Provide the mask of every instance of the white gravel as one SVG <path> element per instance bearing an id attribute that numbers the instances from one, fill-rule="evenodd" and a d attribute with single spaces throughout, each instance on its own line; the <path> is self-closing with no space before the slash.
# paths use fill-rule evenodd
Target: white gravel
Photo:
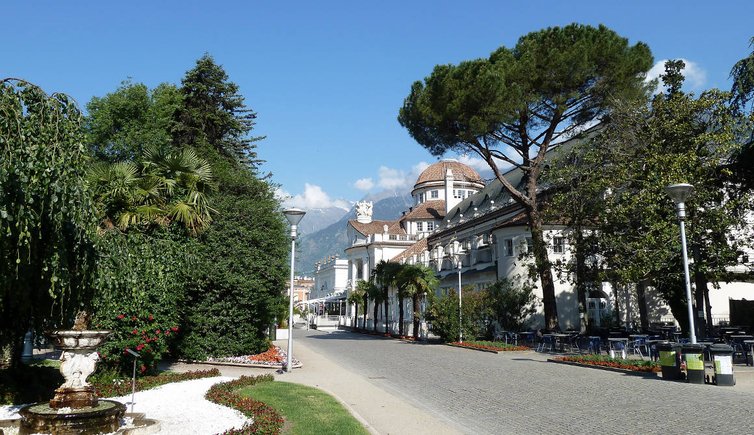
<path id="1" fill-rule="evenodd" d="M 215 383 L 228 381 L 234 379 L 230 377 L 213 377 L 168 384 L 141 392 L 136 392 L 135 399 L 134 412 L 141 412 L 146 414 L 146 418 L 159 420 L 161 425 L 161 433 L 167 434 L 196 435 L 207 435 L 219 433 L 234 428 L 240 428 L 249 420 L 242 414 L 235 410 L 209 402 L 204 396 L 208 389 Z M 0 420 L 18 418 L 17 411 L 21 406 L 2 406 L 0 410 Z M 110 398 L 125 403 L 130 402 L 131 396 Z M 127 411 L 131 413 L 131 406 L 127 405 Z"/>

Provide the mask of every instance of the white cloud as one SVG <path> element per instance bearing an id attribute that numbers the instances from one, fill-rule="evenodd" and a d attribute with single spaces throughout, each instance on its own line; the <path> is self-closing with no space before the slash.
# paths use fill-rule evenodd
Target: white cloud
<path id="1" fill-rule="evenodd" d="M 306 210 L 318 208 L 336 207 L 348 210 L 350 209 L 350 203 L 342 199 L 331 199 L 329 195 L 323 191 L 321 186 L 305 183 L 304 193 L 292 196 L 287 192 L 279 188 L 276 191 L 276 195 L 286 207 L 297 207 Z"/>
<path id="2" fill-rule="evenodd" d="M 379 180 L 377 184 L 380 188 L 395 190 L 405 188 L 413 184 L 411 179 L 411 175 L 402 170 L 381 166 L 378 171 Z M 414 176 L 413 180 L 415 180 Z"/>
<path id="3" fill-rule="evenodd" d="M 367 191 L 371 190 L 374 186 L 375 185 L 372 179 L 373 178 L 361 178 L 363 179 L 358 179 L 354 184 L 355 188 L 363 191 Z"/>
<path id="4" fill-rule="evenodd" d="M 687 59 L 680 58 L 685 64 L 685 66 L 681 71 L 685 79 L 684 85 L 688 88 L 695 91 L 700 89 L 706 84 L 706 72 L 696 63 Z M 658 86 L 656 93 L 662 92 L 664 89 L 662 82 L 658 77 L 665 72 L 665 64 L 669 59 L 663 59 L 658 61 L 657 61 L 647 74 L 646 81 L 658 79 Z"/>

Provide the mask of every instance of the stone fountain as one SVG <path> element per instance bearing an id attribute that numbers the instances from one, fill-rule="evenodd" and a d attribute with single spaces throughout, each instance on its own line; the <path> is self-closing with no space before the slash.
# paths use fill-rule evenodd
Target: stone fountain
<path id="1" fill-rule="evenodd" d="M 85 379 L 94 372 L 99 356 L 96 350 L 104 341 L 111 331 L 86 329 L 87 317 L 86 313 L 80 313 L 72 330 L 56 330 L 48 334 L 55 346 L 61 350 L 60 370 L 66 381 L 55 392 L 53 399 L 49 403 L 43 402 L 27 406 L 20 410 L 21 420 L 19 434 L 43 434 L 66 435 L 81 434 L 85 435 L 116 432 L 119 428 L 126 409 L 125 405 L 112 400 L 98 400 L 95 390 Z"/>

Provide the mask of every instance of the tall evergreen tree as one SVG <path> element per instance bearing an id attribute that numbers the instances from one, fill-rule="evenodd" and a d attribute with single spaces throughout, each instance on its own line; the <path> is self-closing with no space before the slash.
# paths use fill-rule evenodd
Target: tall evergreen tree
<path id="1" fill-rule="evenodd" d="M 182 81 L 181 93 L 183 97 L 182 105 L 176 113 L 176 123 L 174 131 L 174 140 L 177 145 L 201 147 L 205 143 L 226 156 L 255 169 L 259 161 L 255 150 L 256 142 L 264 138 L 248 136 L 255 124 L 257 114 L 245 106 L 244 97 L 240 94 L 238 85 L 228 80 L 228 75 L 220 65 L 216 64 L 210 55 L 206 54 L 196 61 L 196 66 L 187 72 Z"/>
<path id="2" fill-rule="evenodd" d="M 208 356 L 223 356 L 249 354 L 264 350 L 266 329 L 275 317 L 284 313 L 283 291 L 285 287 L 288 249 L 287 231 L 272 186 L 256 176 L 256 155 L 253 144 L 261 138 L 249 137 L 256 115 L 245 107 L 237 85 L 229 81 L 226 72 L 207 54 L 197 61 L 195 68 L 187 72 L 182 82 L 183 105 L 177 112 L 173 141 L 178 146 L 192 147 L 210 162 L 219 190 L 209 199 L 217 213 L 211 226 L 199 236 L 200 246 L 194 281 L 189 285 L 185 316 L 186 321 L 179 349 L 186 357 L 199 359 Z"/>

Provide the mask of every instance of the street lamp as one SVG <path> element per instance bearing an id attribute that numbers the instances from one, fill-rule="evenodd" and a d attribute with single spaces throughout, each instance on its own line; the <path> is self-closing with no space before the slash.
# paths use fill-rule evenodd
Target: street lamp
<path id="1" fill-rule="evenodd" d="M 463 343 L 462 320 L 462 290 L 461 273 L 462 265 L 461 256 L 463 252 L 461 245 L 457 241 L 453 241 L 449 246 L 449 254 L 452 260 L 457 267 L 458 281 L 458 291 L 459 313 L 459 343 Z"/>
<path id="2" fill-rule="evenodd" d="M 287 355 L 287 364 L 286 371 L 291 373 L 292 367 L 292 348 L 293 316 L 293 299 L 294 277 L 295 242 L 297 234 L 297 225 L 305 215 L 305 211 L 294 208 L 283 210 L 283 213 L 290 224 L 291 230 L 291 254 L 290 277 L 289 300 L 288 338 Z"/>
<path id="3" fill-rule="evenodd" d="M 693 191 L 693 186 L 690 184 L 683 183 L 679 184 L 674 184 L 666 187 L 666 191 L 671 198 L 675 203 L 677 207 L 677 213 L 680 225 L 680 230 L 682 246 L 682 253 L 685 278 L 690 340 L 692 344 L 696 344 L 695 326 L 694 322 L 690 281 L 688 263 L 686 238 L 684 221 L 686 216 L 685 209 L 685 201 L 690 196 Z"/>

